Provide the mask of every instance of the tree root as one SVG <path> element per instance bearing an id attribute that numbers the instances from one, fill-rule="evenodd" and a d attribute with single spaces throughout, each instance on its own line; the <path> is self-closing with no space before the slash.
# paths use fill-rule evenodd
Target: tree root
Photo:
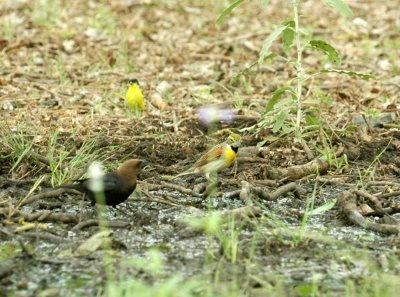
<path id="1" fill-rule="evenodd" d="M 27 232 L 19 234 L 24 237 L 28 237 L 34 239 L 39 239 L 48 241 L 59 244 L 65 241 L 65 239 L 66 238 L 62 237 L 48 233 L 42 232 Z"/>
<path id="2" fill-rule="evenodd" d="M 21 201 L 20 206 L 21 206 L 32 203 L 45 198 L 56 197 L 57 197 L 65 193 L 75 194 L 79 193 L 79 192 L 73 189 L 70 189 L 58 188 L 49 191 L 43 192 L 40 193 L 29 197 Z"/>
<path id="3" fill-rule="evenodd" d="M 81 222 L 75 225 L 71 230 L 71 231 L 76 232 L 86 228 L 95 226 L 99 226 L 99 221 L 96 219 L 90 219 Z M 124 228 L 128 226 L 129 224 L 129 222 L 121 221 L 109 221 L 105 223 L 108 228 Z"/>
<path id="4" fill-rule="evenodd" d="M 373 222 L 363 217 L 359 211 L 357 207 L 357 196 L 354 192 L 348 191 L 344 191 L 339 195 L 338 199 L 338 203 L 344 213 L 349 220 L 354 224 L 364 228 L 370 230 L 387 234 L 400 234 L 400 224 L 381 224 Z"/>
<path id="5" fill-rule="evenodd" d="M 304 177 L 314 173 L 323 173 L 327 172 L 330 166 L 329 162 L 323 158 L 319 158 L 303 165 L 298 165 L 287 168 L 277 168 L 265 167 L 264 177 L 265 176 L 269 178 L 277 180 L 278 179 L 286 178 L 290 180 L 298 180 Z M 341 156 L 344 150 L 342 146 L 335 154 L 336 158 Z"/>
<path id="6" fill-rule="evenodd" d="M 18 210 L 12 209 L 8 208 L 10 207 L 6 207 L 4 208 L 0 208 L 0 215 L 2 215 L 6 217 L 9 217 L 11 212 L 14 214 L 11 216 L 19 216 L 17 217 L 22 218 L 26 221 L 40 221 L 38 222 L 47 221 L 52 222 L 73 223 L 77 223 L 79 220 L 77 216 L 75 215 L 70 214 L 66 213 L 53 213 L 50 211 L 46 211 L 30 213 L 26 213 Z"/>
<path id="7" fill-rule="evenodd" d="M 196 197 L 202 197 L 202 195 L 198 193 L 194 192 L 194 191 L 185 187 L 178 185 L 161 181 L 160 184 L 151 184 L 146 182 L 140 181 L 138 183 L 143 186 L 148 190 L 152 191 L 159 190 L 166 188 L 172 189 L 184 194 L 189 195 Z"/>
<path id="8" fill-rule="evenodd" d="M 236 218 L 245 218 L 258 216 L 260 215 L 262 211 L 261 208 L 254 206 L 249 205 L 247 206 L 246 206 L 230 210 L 222 212 L 223 217 L 230 217 L 232 216 Z"/>
<path id="9" fill-rule="evenodd" d="M 260 188 L 254 188 L 252 189 L 252 193 L 253 193 L 260 198 L 265 200 L 272 201 L 276 200 L 280 197 L 290 192 L 293 192 L 297 198 L 300 198 L 302 194 L 303 190 L 299 188 L 296 182 L 292 182 L 287 184 L 280 187 L 271 193 L 264 190 Z"/>

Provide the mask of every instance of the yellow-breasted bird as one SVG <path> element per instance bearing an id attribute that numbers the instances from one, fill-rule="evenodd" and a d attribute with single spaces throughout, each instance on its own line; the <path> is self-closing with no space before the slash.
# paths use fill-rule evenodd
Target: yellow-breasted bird
<path id="1" fill-rule="evenodd" d="M 226 141 L 212 148 L 205 154 L 201 158 L 197 160 L 193 166 L 187 170 L 179 174 L 174 177 L 175 178 L 186 175 L 200 173 L 204 173 L 208 180 L 211 174 L 212 175 L 216 174 L 232 165 L 235 160 L 237 156 L 238 150 L 241 144 L 241 139 L 240 135 L 236 134 L 231 134 L 226 140 Z"/>
<path id="2" fill-rule="evenodd" d="M 143 111 L 145 103 L 144 102 L 144 98 L 137 79 L 131 79 L 129 82 L 129 88 L 126 94 L 126 96 L 125 100 L 128 107 L 133 111 L 139 113 Z"/>

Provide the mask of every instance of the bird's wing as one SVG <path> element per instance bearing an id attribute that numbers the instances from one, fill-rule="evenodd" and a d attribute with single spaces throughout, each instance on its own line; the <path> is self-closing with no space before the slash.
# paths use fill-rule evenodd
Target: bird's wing
<path id="1" fill-rule="evenodd" d="M 210 162 L 214 161 L 220 158 L 223 152 L 224 148 L 224 144 L 219 144 L 208 151 L 208 152 L 195 162 L 194 166 L 196 167 L 200 167 L 205 165 Z"/>
<path id="2" fill-rule="evenodd" d="M 103 176 L 102 180 L 103 182 L 104 192 L 106 192 L 121 188 L 122 187 L 122 183 L 119 177 L 116 173 L 112 172 L 110 172 Z M 71 184 L 79 187 L 81 185 L 87 190 L 91 191 L 91 185 L 90 187 L 91 182 L 90 178 L 85 179 L 75 180 L 76 184 Z"/>
<path id="3" fill-rule="evenodd" d="M 107 173 L 103 178 L 104 193 L 105 192 L 112 191 L 116 189 L 121 189 L 123 185 L 122 184 L 121 178 L 114 172 L 109 172 L 111 173 Z"/>

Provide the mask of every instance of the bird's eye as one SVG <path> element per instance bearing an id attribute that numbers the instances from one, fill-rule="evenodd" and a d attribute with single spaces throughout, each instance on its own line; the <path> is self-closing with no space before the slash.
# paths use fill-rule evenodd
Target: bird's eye
<path id="1" fill-rule="evenodd" d="M 131 79 L 129 82 L 129 84 L 139 84 L 138 80 L 136 79 Z"/>

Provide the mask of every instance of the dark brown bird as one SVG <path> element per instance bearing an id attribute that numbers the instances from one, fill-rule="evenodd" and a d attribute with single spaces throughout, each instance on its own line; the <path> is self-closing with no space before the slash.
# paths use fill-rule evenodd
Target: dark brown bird
<path id="1" fill-rule="evenodd" d="M 76 183 L 57 186 L 59 188 L 65 188 L 74 189 L 83 193 L 90 199 L 92 205 L 95 205 L 96 202 L 114 207 L 119 204 L 127 200 L 136 187 L 138 175 L 147 162 L 143 160 L 135 159 L 130 159 L 121 164 L 116 171 L 108 173 L 102 177 L 104 192 L 104 201 L 96 201 L 96 195 L 97 193 L 90 189 L 90 179 L 85 179 L 77 180 Z"/>

